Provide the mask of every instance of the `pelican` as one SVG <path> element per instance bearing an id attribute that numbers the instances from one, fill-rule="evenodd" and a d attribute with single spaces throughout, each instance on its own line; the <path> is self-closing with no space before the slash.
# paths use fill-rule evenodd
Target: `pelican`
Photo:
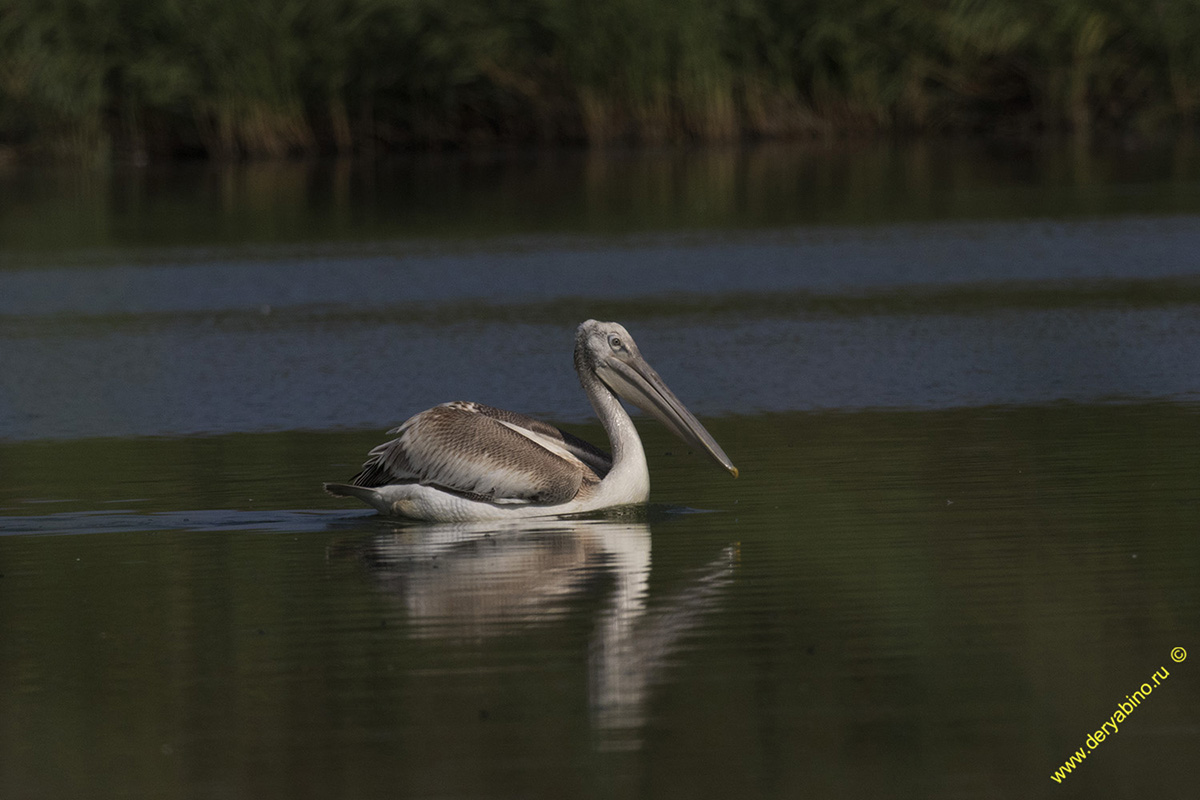
<path id="1" fill-rule="evenodd" d="M 436 522 L 460 522 L 574 514 L 648 501 L 649 474 L 643 446 L 632 421 L 618 398 L 622 398 L 657 418 L 680 439 L 700 449 L 736 478 L 739 470 L 694 415 L 688 411 L 643 357 L 630 334 L 619 323 L 588 320 L 580 325 L 575 336 L 574 365 L 582 385 L 610 441 L 612 456 L 559 428 L 527 416 L 472 402 L 448 402 L 419 413 L 388 433 L 398 436 L 370 451 L 361 471 L 348 483 L 324 483 L 325 490 L 334 496 L 358 498 L 384 514 Z"/>

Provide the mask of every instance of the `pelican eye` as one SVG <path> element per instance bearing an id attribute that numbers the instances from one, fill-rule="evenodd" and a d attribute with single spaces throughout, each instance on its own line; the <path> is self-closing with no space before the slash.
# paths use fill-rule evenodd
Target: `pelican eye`
<path id="1" fill-rule="evenodd" d="M 615 350 L 623 349 L 623 345 L 622 341 L 619 337 L 615 335 L 609 338 L 610 347 Z"/>

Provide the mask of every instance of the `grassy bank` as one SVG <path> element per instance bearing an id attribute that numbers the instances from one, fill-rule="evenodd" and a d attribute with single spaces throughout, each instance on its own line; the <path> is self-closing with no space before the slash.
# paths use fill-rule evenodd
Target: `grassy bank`
<path id="1" fill-rule="evenodd" d="M 1043 130 L 1150 132 L 1192 123 L 1200 105 L 1200 0 L 1146 4 L 1135 0 L 860 0 L 426 0 L 11 0 L 0 15 L 0 142 L 9 152 L 92 159 L 132 154 L 254 157 L 512 142 L 712 141 L 910 131 L 1034 132 Z"/>

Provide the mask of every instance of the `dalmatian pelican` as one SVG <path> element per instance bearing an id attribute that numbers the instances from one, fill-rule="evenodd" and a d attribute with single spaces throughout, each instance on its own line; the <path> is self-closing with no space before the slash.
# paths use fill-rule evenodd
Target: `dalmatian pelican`
<path id="1" fill-rule="evenodd" d="M 387 433 L 397 437 L 371 450 L 362 470 L 348 483 L 325 483 L 325 490 L 338 497 L 356 497 L 384 514 L 434 522 L 461 522 L 575 514 L 648 501 L 650 483 L 645 451 L 632 420 L 620 402 L 622 398 L 658 419 L 680 439 L 704 452 L 736 478 L 739 472 L 724 451 L 645 360 L 627 330 L 619 323 L 588 320 L 580 325 L 575 336 L 574 365 L 582 385 L 611 443 L 611 455 L 556 427 L 524 415 L 472 402 L 452 401 L 421 412 Z"/>

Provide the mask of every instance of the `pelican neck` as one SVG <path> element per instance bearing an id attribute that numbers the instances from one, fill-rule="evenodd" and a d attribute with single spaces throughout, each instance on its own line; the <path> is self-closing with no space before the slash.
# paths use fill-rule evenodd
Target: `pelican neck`
<path id="1" fill-rule="evenodd" d="M 580 373 L 581 382 L 609 440 L 612 451 L 613 472 L 620 470 L 623 465 L 630 462 L 641 465 L 642 470 L 646 470 L 644 449 L 634 423 L 615 393 L 591 370 L 585 370 Z"/>

